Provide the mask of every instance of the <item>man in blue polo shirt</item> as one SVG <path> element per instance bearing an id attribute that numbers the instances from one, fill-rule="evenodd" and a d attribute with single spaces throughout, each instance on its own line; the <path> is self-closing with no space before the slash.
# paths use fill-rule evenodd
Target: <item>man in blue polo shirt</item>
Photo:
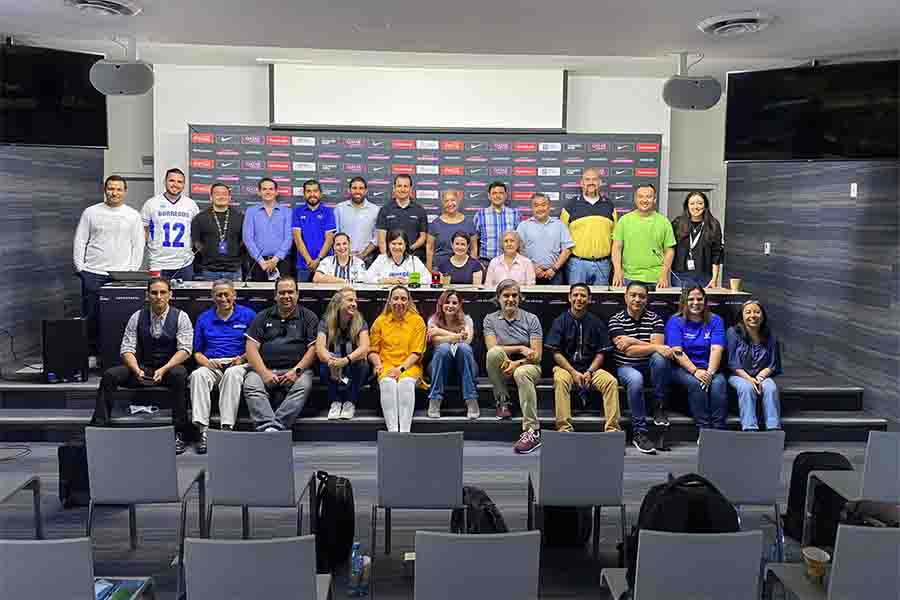
<path id="1" fill-rule="evenodd" d="M 309 282 L 324 257 L 330 255 L 336 228 L 333 208 L 321 204 L 321 189 L 318 181 L 311 179 L 302 184 L 306 204 L 294 208 L 292 220 L 292 232 L 295 245 L 297 249 L 297 282 Z"/>
<path id="2" fill-rule="evenodd" d="M 207 431 L 209 424 L 211 391 L 219 385 L 219 405 L 221 428 L 230 431 L 235 425 L 244 377 L 246 372 L 245 341 L 244 335 L 256 314 L 253 310 L 235 303 L 236 293 L 231 281 L 223 279 L 215 282 L 211 290 L 215 306 L 199 314 L 194 331 L 193 351 L 198 367 L 189 377 L 193 421 L 201 435 L 196 447 L 197 454 L 205 454 L 207 450 Z"/>

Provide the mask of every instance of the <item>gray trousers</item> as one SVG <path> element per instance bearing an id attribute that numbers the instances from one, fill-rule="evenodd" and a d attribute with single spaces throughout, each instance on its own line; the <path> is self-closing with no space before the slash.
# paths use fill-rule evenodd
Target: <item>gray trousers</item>
<path id="1" fill-rule="evenodd" d="M 262 379 L 254 370 L 248 372 L 243 385 L 244 394 L 249 410 L 257 431 L 262 431 L 269 427 L 273 427 L 279 430 L 290 430 L 297 417 L 302 411 L 312 386 L 312 373 L 311 369 L 305 369 L 290 388 L 279 386 L 267 388 Z M 273 411 L 272 402 L 273 395 L 276 400 L 283 395 L 285 399 Z M 278 370 L 273 372 L 283 374 L 286 370 Z"/>

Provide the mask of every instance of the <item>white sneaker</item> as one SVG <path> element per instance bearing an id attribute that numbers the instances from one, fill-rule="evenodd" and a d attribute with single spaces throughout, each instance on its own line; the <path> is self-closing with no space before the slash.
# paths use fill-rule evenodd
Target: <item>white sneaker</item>
<path id="1" fill-rule="evenodd" d="M 341 420 L 349 420 L 353 418 L 355 414 L 355 404 L 348 401 L 343 403 L 340 415 Z"/>
<path id="2" fill-rule="evenodd" d="M 429 400 L 428 408 L 426 413 L 428 418 L 433 418 L 435 419 L 440 418 L 440 401 L 434 400 Z"/>
<path id="3" fill-rule="evenodd" d="M 270 426 L 266 428 L 265 428 L 264 432 L 275 432 L 279 431 L 277 428 Z"/>
<path id="4" fill-rule="evenodd" d="M 341 418 L 342 414 L 342 406 L 341 402 L 336 401 L 331 404 L 327 417 L 328 420 L 335 420 Z"/>
<path id="5" fill-rule="evenodd" d="M 466 402 L 467 408 L 467 418 L 471 420 L 476 420 L 480 418 L 480 408 L 477 400 L 469 400 Z"/>

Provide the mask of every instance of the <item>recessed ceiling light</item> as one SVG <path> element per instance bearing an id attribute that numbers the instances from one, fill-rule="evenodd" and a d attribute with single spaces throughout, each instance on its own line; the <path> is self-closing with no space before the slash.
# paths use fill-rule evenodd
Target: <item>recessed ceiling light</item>
<path id="1" fill-rule="evenodd" d="M 707 18 L 697 24 L 699 30 L 707 34 L 718 38 L 731 38 L 758 33 L 773 23 L 775 19 L 773 16 L 757 11 L 751 11 Z"/>
<path id="2" fill-rule="evenodd" d="M 89 15 L 116 16 L 135 16 L 139 14 L 143 11 L 143 6 L 139 1 L 135 0 L 64 0 L 64 4 L 69 7 L 79 10 L 82 14 Z"/>

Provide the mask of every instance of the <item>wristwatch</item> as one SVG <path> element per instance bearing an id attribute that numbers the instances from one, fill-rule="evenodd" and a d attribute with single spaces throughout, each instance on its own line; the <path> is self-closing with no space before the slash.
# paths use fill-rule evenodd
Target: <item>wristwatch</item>
<path id="1" fill-rule="evenodd" d="M 300 367 L 295 367 L 293 370 L 296 376 L 300 376 L 302 373 L 303 369 L 299 368 Z"/>

